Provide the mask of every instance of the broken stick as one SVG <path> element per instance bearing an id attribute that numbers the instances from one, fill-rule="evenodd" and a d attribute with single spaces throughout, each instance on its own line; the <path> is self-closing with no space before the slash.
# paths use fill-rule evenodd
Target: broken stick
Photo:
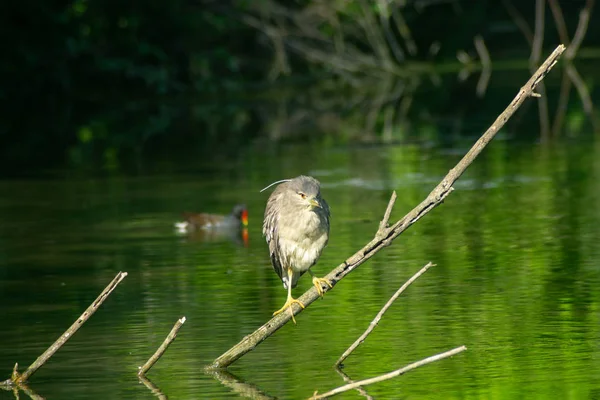
<path id="1" fill-rule="evenodd" d="M 23 374 L 19 374 L 17 370 L 17 365 L 15 365 L 11 378 L 1 383 L 4 385 L 18 385 L 25 382 L 41 367 L 74 335 L 77 331 L 96 311 L 123 279 L 127 276 L 127 272 L 119 272 L 116 276 L 97 298 L 71 326 L 41 355 L 31 364 Z"/>
<path id="2" fill-rule="evenodd" d="M 139 367 L 138 376 L 144 377 L 146 374 L 159 359 L 166 351 L 169 346 L 175 339 L 179 330 L 186 320 L 186 317 L 184 316 L 177 321 L 170 332 L 161 345 L 156 351 L 148 360 L 143 366 Z"/>

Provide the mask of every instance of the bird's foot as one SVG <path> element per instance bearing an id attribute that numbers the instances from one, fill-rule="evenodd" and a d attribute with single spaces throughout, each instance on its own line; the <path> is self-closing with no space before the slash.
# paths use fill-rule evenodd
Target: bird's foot
<path id="1" fill-rule="evenodd" d="M 324 284 L 325 284 L 331 288 L 333 287 L 327 279 L 323 278 L 319 278 L 315 276 L 313 276 L 312 280 L 313 284 L 316 288 L 320 296 L 323 297 L 324 293 L 322 286 Z"/>
<path id="2" fill-rule="evenodd" d="M 287 308 L 289 308 L 290 314 L 295 325 L 296 323 L 291 305 L 295 303 L 297 304 L 303 309 L 305 308 L 304 304 L 300 301 L 289 296 L 286 302 L 282 308 L 274 312 L 273 315 L 274 316 L 280 313 L 286 309 Z"/>

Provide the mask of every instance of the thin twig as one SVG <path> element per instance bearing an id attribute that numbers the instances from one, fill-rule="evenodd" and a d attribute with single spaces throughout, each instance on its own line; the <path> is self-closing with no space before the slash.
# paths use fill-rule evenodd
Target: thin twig
<path id="1" fill-rule="evenodd" d="M 13 371 L 13 375 L 9 381 L 18 385 L 26 381 L 41 367 L 57 352 L 98 309 L 123 279 L 127 276 L 127 272 L 119 272 L 111 282 L 96 299 L 72 325 L 41 355 L 31 364 L 23 374 L 20 374 L 16 371 L 17 365 Z"/>
<path id="2" fill-rule="evenodd" d="M 186 320 L 186 317 L 184 316 L 177 321 L 173 327 L 170 332 L 161 345 L 142 367 L 139 367 L 138 376 L 145 376 L 146 374 L 165 352 L 169 346 L 175 339 L 179 330 Z"/>
<path id="3" fill-rule="evenodd" d="M 390 24 L 390 14 L 388 2 L 383 0 L 378 0 L 379 14 L 378 12 L 381 28 L 383 31 L 391 49 L 395 59 L 400 64 L 404 62 L 405 58 L 404 53 L 397 40 L 395 34 L 392 30 Z"/>
<path id="4" fill-rule="evenodd" d="M 336 362 L 334 366 L 339 366 L 351 353 L 355 351 L 358 346 L 364 342 L 367 337 L 375 328 L 378 324 L 385 313 L 399 296 L 415 281 L 430 268 L 436 265 L 431 262 L 429 262 L 416 273 L 398 289 L 382 308 L 376 316 L 371 322 L 365 331 L 340 357 Z"/>
<path id="5" fill-rule="evenodd" d="M 532 96 L 536 88 L 557 61 L 565 49 L 565 45 L 559 45 L 521 89 L 507 107 L 460 161 L 442 180 L 422 202 L 392 226 L 384 230 L 383 235 L 376 233 L 375 238 L 329 273 L 325 278 L 333 286 L 324 288 L 325 293 L 330 290 L 342 279 L 382 249 L 387 246 L 397 237 L 421 218 L 443 202 L 446 197 L 453 191 L 452 186 L 460 177 L 468 167 L 528 97 Z M 226 368 L 245 354 L 249 352 L 278 330 L 291 319 L 291 313 L 285 312 L 275 316 L 252 333 L 246 336 L 242 340 L 213 361 L 206 369 L 219 369 Z M 321 296 L 313 286 L 297 299 L 307 307 Z M 295 316 L 304 310 L 299 305 L 292 305 L 291 309 Z"/>
<path id="6" fill-rule="evenodd" d="M 585 113 L 588 115 L 593 122 L 593 103 L 586 84 L 585 83 L 575 68 L 571 63 L 567 63 L 565 70 L 571 81 L 575 87 L 582 102 Z"/>
<path id="7" fill-rule="evenodd" d="M 542 140 L 546 140 L 550 133 L 550 121 L 548 105 L 548 100 L 547 100 L 545 84 L 541 82 L 538 88 L 538 93 L 535 94 L 535 97 L 539 97 L 538 104 L 538 111 L 540 123 L 540 133 Z"/>
<path id="8" fill-rule="evenodd" d="M 483 97 L 487 88 L 491 76 L 492 66 L 491 58 L 484 41 L 481 35 L 477 35 L 474 40 L 474 45 L 479 56 L 481 62 L 482 68 L 481 74 L 477 84 L 476 90 L 477 96 Z"/>
<path id="9" fill-rule="evenodd" d="M 350 378 L 347 374 L 338 367 L 336 367 L 335 370 L 342 378 L 345 382 L 349 384 L 353 384 L 355 381 Z M 359 394 L 364 397 L 368 400 L 373 400 L 373 397 L 369 395 L 367 391 L 363 388 L 359 386 L 356 389 Z"/>
<path id="10" fill-rule="evenodd" d="M 554 121 L 552 125 L 552 135 L 557 137 L 561 130 L 562 129 L 569 102 L 570 95 L 572 83 L 570 78 L 566 69 L 563 72 L 561 80 L 561 85 L 559 97 L 558 104 L 556 108 Z"/>
<path id="11" fill-rule="evenodd" d="M 422 366 L 457 354 L 468 349 L 464 346 L 460 346 L 460 347 L 432 356 L 416 362 L 394 371 L 375 377 L 354 382 L 354 383 L 342 386 L 320 395 L 315 393 L 310 399 L 315 400 L 326 398 L 354 389 L 358 387 L 365 386 L 375 383 L 381 382 L 401 375 L 412 370 Z"/>
<path id="12" fill-rule="evenodd" d="M 413 56 L 417 54 L 418 50 L 415 42 L 412 37 L 410 29 L 398 7 L 391 7 L 392 15 L 392 19 L 396 25 L 398 31 L 403 39 L 409 54 Z"/>
<path id="13" fill-rule="evenodd" d="M 545 22 L 545 0 L 536 0 L 535 13 L 535 24 L 533 40 L 532 45 L 532 51 L 530 57 L 530 65 L 532 68 L 537 65 L 541 57 L 542 50 L 543 46 L 544 32 Z"/>
<path id="14" fill-rule="evenodd" d="M 388 228 L 389 219 L 394 205 L 397 197 L 396 191 L 393 191 L 393 192 L 391 196 L 383 218 L 381 222 L 380 223 L 378 232 L 383 232 L 384 230 Z"/>
<path id="15" fill-rule="evenodd" d="M 545 25 L 545 0 L 536 0 L 535 9 L 535 25 L 531 53 L 529 62 L 530 64 L 530 72 L 532 72 L 536 69 L 541 57 L 543 45 Z M 542 140 L 546 140 L 548 138 L 550 131 L 550 123 L 548 105 L 546 94 L 545 84 L 541 83 L 538 88 L 538 92 L 541 96 L 538 102 L 538 110 L 540 125 L 540 129 Z"/>
<path id="16" fill-rule="evenodd" d="M 161 400 L 168 400 L 168 396 L 166 396 L 158 386 L 157 386 L 150 380 L 145 376 L 141 375 L 138 375 L 139 380 L 157 397 Z"/>
<path id="17" fill-rule="evenodd" d="M 580 12 L 578 25 L 572 42 L 566 50 L 565 55 L 567 61 L 565 71 L 566 75 L 575 87 L 583 105 L 584 110 L 588 116 L 595 129 L 597 124 L 593 114 L 593 103 L 587 86 L 571 61 L 574 59 L 581 44 L 586 34 L 588 28 L 590 15 L 594 4 L 594 0 L 588 0 L 585 7 Z M 567 107 L 568 101 L 568 94 L 563 105 L 559 100 L 559 107 L 563 107 L 557 110 L 557 120 L 562 110 L 564 114 L 561 115 L 560 126 L 555 119 L 555 129 L 559 130 L 562 124 L 562 119 Z M 570 91 L 570 85 L 563 84 L 561 88 L 561 95 L 563 90 L 568 86 Z"/>
<path id="18" fill-rule="evenodd" d="M 594 0 L 587 0 L 586 5 L 580 12 L 578 25 L 572 41 L 567 50 L 564 56 L 569 60 L 574 59 L 577 52 L 582 42 L 586 35 L 589 24 L 590 15 L 594 5 Z"/>
<path id="19" fill-rule="evenodd" d="M 26 384 L 22 383 L 18 385 L 18 388 L 24 392 L 30 399 L 35 400 L 45 400 L 45 397 L 39 395 L 34 391 Z"/>
<path id="20" fill-rule="evenodd" d="M 533 34 L 527 22 L 520 12 L 515 8 L 509 0 L 503 0 L 503 4 L 505 7 L 509 15 L 513 20 L 518 29 L 520 30 L 530 47 L 533 45 Z"/>
<path id="21" fill-rule="evenodd" d="M 12 391 L 16 399 L 19 399 L 19 391 L 22 391 L 33 400 L 45 400 L 45 398 L 39 395 L 34 391 L 25 383 L 23 382 L 16 384 L 11 380 L 8 380 L 0 383 L 0 389 L 7 391 Z M 13 370 L 13 375 L 16 379 L 18 376 L 18 363 L 16 363 Z"/>
<path id="22" fill-rule="evenodd" d="M 562 10 L 557 0 L 548 0 L 549 5 L 553 16 L 558 34 L 561 41 L 565 46 L 569 47 L 569 42 L 570 42 L 568 33 Z M 564 57 L 567 58 L 568 53 L 568 49 Z"/>
<path id="23" fill-rule="evenodd" d="M 387 65 L 392 63 L 387 44 L 384 35 L 378 25 L 372 8 L 366 0 L 359 0 L 359 6 L 362 10 L 364 17 L 356 20 L 362 26 L 367 38 L 369 41 L 374 51 L 378 56 L 380 62 Z"/>

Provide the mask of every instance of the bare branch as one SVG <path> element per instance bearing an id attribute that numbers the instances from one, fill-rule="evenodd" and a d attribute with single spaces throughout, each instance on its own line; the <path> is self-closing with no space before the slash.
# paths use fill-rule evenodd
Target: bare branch
<path id="1" fill-rule="evenodd" d="M 320 395 L 315 394 L 309 400 L 316 400 L 330 397 L 362 386 L 366 386 L 371 384 L 380 382 L 394 378 L 419 367 L 457 354 L 468 349 L 464 346 L 460 346 L 460 347 L 432 356 L 416 362 L 394 371 L 375 377 L 354 382 L 354 383 L 342 386 Z"/>
<path id="2" fill-rule="evenodd" d="M 429 262 L 416 273 L 394 293 L 394 294 L 383 307 L 371 322 L 366 330 L 341 356 L 336 362 L 334 366 L 339 366 L 359 345 L 363 343 L 366 338 L 376 327 L 384 314 L 398 297 L 415 281 L 431 267 L 436 265 L 430 262 Z"/>
<path id="3" fill-rule="evenodd" d="M 590 15 L 594 5 L 594 0 L 586 0 L 586 6 L 582 9 L 580 13 L 578 25 L 572 41 L 565 54 L 565 56 L 568 60 L 572 60 L 575 56 L 582 42 L 586 35 L 589 24 Z"/>
<path id="4" fill-rule="evenodd" d="M 587 86 L 575 68 L 571 63 L 568 63 L 565 70 L 571 81 L 575 87 L 581 100 L 585 112 L 590 118 L 593 122 L 593 103 L 590 95 Z"/>
<path id="5" fill-rule="evenodd" d="M 127 272 L 119 272 L 111 282 L 101 293 L 96 299 L 84 312 L 50 347 L 31 364 L 23 374 L 19 375 L 16 369 L 16 365 L 10 380 L 3 382 L 7 384 L 13 383 L 18 385 L 25 382 L 41 367 L 60 349 L 97 310 L 103 303 L 123 279 L 127 276 Z"/>
<path id="6" fill-rule="evenodd" d="M 12 391 L 14 396 L 18 400 L 19 398 L 19 391 L 22 391 L 33 400 L 45 400 L 45 398 L 39 395 L 29 387 L 26 383 L 22 382 L 17 384 L 12 383 L 7 385 L 7 382 L 2 382 L 0 385 L 0 389 L 7 391 Z M 17 371 L 18 368 L 17 363 L 13 371 Z"/>
<path id="7" fill-rule="evenodd" d="M 512 4 L 509 0 L 503 0 L 503 4 L 505 7 L 509 15 L 513 20 L 518 29 L 519 29 L 525 38 L 530 47 L 533 45 L 533 34 L 530 27 L 525 19 L 520 13 Z"/>
<path id="8" fill-rule="evenodd" d="M 359 3 L 365 18 L 358 19 L 358 23 L 362 26 L 371 45 L 374 51 L 378 56 L 381 63 L 388 65 L 391 63 L 391 59 L 386 42 L 378 25 L 377 24 L 372 7 L 364 0 L 360 0 Z"/>
<path id="9" fill-rule="evenodd" d="M 395 23 L 400 34 L 405 43 L 407 49 L 409 54 L 413 56 L 417 54 L 418 50 L 415 42 L 412 37 L 409 27 L 401 13 L 397 7 L 391 7 L 392 13 L 392 18 Z"/>
<path id="10" fill-rule="evenodd" d="M 378 6 L 380 10 L 379 16 L 380 24 L 383 30 L 386 39 L 389 44 L 396 61 L 399 63 L 403 62 L 405 58 L 404 53 L 397 40 L 394 33 L 391 28 L 390 23 L 390 14 L 388 2 L 384 0 L 378 0 Z M 392 7 L 396 6 L 392 4 Z"/>
<path id="11" fill-rule="evenodd" d="M 336 367 L 335 370 L 342 378 L 345 382 L 349 384 L 353 384 L 354 382 L 346 373 L 339 368 Z M 373 397 L 368 394 L 365 389 L 359 386 L 356 389 L 359 394 L 364 397 L 368 400 L 373 400 Z"/>
<path id="12" fill-rule="evenodd" d="M 529 62 L 530 66 L 530 72 L 532 72 L 536 69 L 540 59 L 543 46 L 545 19 L 545 0 L 536 0 L 535 17 L 535 33 L 533 39 L 531 53 Z M 550 131 L 550 123 L 547 98 L 546 95 L 545 83 L 541 83 L 539 86 L 539 92 L 540 98 L 538 102 L 538 110 L 540 125 L 540 133 L 543 141 L 548 138 Z"/>
<path id="13" fill-rule="evenodd" d="M 540 125 L 540 133 L 542 140 L 546 140 L 548 138 L 550 131 L 550 120 L 548 106 L 548 100 L 547 100 L 545 84 L 542 82 L 538 89 L 539 93 L 535 93 L 531 96 L 539 98 L 538 103 L 538 110 Z"/>
<path id="14" fill-rule="evenodd" d="M 561 56 L 565 49 L 565 45 L 559 45 L 521 89 L 507 107 L 460 161 L 442 180 L 423 201 L 386 231 L 386 235 L 375 238 L 329 273 L 325 278 L 333 287 L 342 279 L 382 249 L 387 246 L 397 237 L 430 211 L 442 203 L 453 190 L 452 186 L 515 112 L 532 93 Z M 286 312 L 277 315 L 253 332 L 245 337 L 241 341 L 219 357 L 210 365 L 206 367 L 208 370 L 226 368 L 245 354 L 252 350 L 263 341 L 274 333 L 291 319 L 291 313 Z M 314 285 L 297 299 L 307 307 L 320 297 Z M 295 316 L 304 309 L 294 304 L 291 309 Z M 325 288 L 325 292 L 333 288 Z"/>
<path id="15" fill-rule="evenodd" d="M 558 34 L 561 41 L 565 46 L 569 47 L 569 37 L 563 13 L 560 5 L 557 0 L 548 0 L 549 5 L 553 16 Z M 565 54 L 565 58 L 567 58 L 568 50 Z"/>
<path id="16" fill-rule="evenodd" d="M 478 96 L 483 97 L 487 88 L 491 76 L 492 66 L 491 58 L 484 41 L 481 35 L 477 35 L 474 40 L 474 44 L 477 52 L 481 61 L 482 71 L 476 87 L 476 92 Z"/>
<path id="17" fill-rule="evenodd" d="M 563 125 L 564 119 L 566 114 L 569 101 L 571 88 L 571 81 L 568 75 L 566 70 L 563 70 L 563 75 L 561 79 L 561 85 L 557 108 L 556 109 L 554 121 L 552 125 L 552 136 L 558 136 L 559 133 Z"/>
<path id="18" fill-rule="evenodd" d="M 170 332 L 161 345 L 142 367 L 139 367 L 138 376 L 142 377 L 146 375 L 146 374 L 159 359 L 166 351 L 169 346 L 175 339 L 179 330 L 186 320 L 185 316 L 177 321 Z"/>
<path id="19" fill-rule="evenodd" d="M 541 57 L 542 50 L 543 46 L 544 32 L 545 22 L 545 0 L 536 0 L 535 17 L 535 32 L 533 38 L 532 46 L 532 51 L 530 57 L 530 65 L 533 69 L 537 65 Z"/>

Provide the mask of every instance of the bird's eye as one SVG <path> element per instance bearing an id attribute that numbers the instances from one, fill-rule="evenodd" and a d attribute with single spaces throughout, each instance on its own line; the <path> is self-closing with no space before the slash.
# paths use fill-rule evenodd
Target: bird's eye
<path id="1" fill-rule="evenodd" d="M 306 199 L 306 194 L 302 192 L 297 193 L 304 199 Z"/>

